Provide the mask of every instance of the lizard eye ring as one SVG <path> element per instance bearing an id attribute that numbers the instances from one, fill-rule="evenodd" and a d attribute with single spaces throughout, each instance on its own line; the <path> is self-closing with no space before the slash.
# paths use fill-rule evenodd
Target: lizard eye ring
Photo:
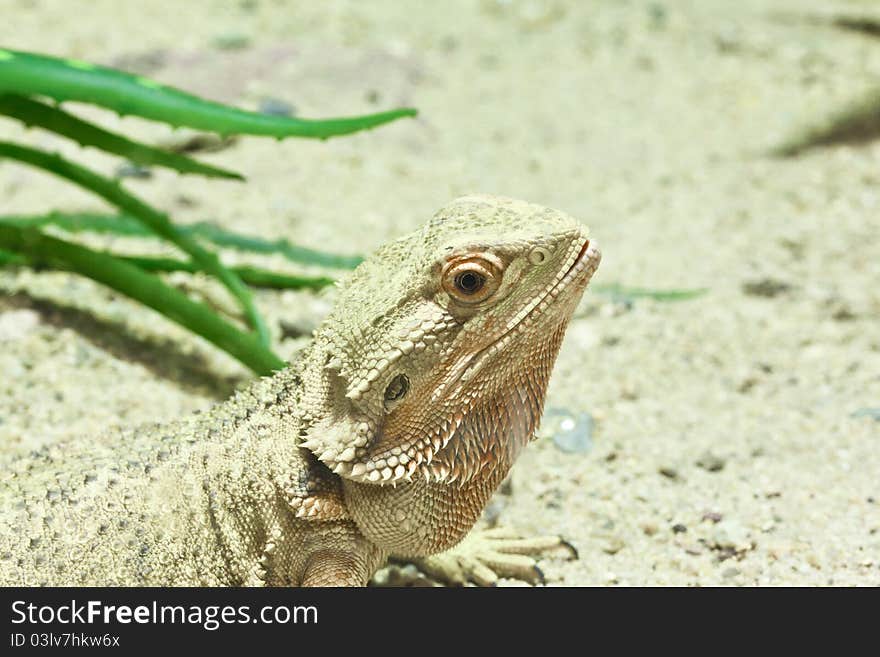
<path id="1" fill-rule="evenodd" d="M 496 292 L 501 282 L 501 272 L 499 267 L 488 260 L 478 256 L 467 256 L 447 262 L 442 273 L 442 287 L 452 298 L 461 303 L 468 304 L 475 304 L 486 300 Z"/>

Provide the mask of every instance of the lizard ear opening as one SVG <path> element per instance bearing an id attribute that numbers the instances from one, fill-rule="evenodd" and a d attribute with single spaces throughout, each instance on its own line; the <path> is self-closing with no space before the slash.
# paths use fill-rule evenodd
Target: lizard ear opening
<path id="1" fill-rule="evenodd" d="M 393 409 L 405 397 L 409 391 L 410 385 L 408 377 L 404 374 L 399 374 L 393 378 L 384 391 L 384 406 L 386 413 Z"/>

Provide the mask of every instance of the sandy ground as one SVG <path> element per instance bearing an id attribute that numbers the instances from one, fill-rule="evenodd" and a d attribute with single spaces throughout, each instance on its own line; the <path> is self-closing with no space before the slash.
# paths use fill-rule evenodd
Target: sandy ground
<path id="1" fill-rule="evenodd" d="M 340 115 L 406 104 L 419 107 L 421 118 L 329 143 L 248 139 L 204 159 L 246 173 L 248 186 L 155 172 L 153 178 L 126 184 L 184 221 L 211 218 L 230 227 L 339 252 L 361 253 L 414 228 L 453 196 L 472 191 L 511 195 L 563 209 L 590 225 L 606 256 L 595 283 L 659 288 L 709 288 L 701 298 L 673 303 L 588 294 L 566 338 L 547 400 L 548 407 L 595 421 L 589 450 L 562 452 L 551 437 L 537 441 L 515 466 L 509 493 L 496 496 L 492 517 L 529 533 L 562 533 L 579 548 L 579 561 L 544 560 L 548 583 L 569 585 L 880 584 L 880 423 L 865 410 L 880 408 L 880 143 L 832 148 L 781 161 L 761 155 L 784 135 L 880 80 L 880 40 L 791 17 L 880 12 L 876 3 L 819 0 L 522 2 L 390 3 L 166 2 L 0 0 L 0 44 L 124 66 L 208 96 L 253 108 L 266 97 L 287 101 L 302 117 Z M 148 420 L 169 419 L 220 400 L 249 375 L 238 364 L 159 317 L 84 280 L 67 275 L 0 272 L 0 443 L 11 450 Z M 97 200 L 34 171 L 0 163 L 0 204 L 4 213 L 103 208 Z M 324 313 L 333 297 L 265 292 L 257 297 L 286 356 L 299 342 L 281 338 L 280 321 L 307 327 Z M 56 148 L 111 174 L 117 162 L 31 131 L 27 142 Z M 89 111 L 87 115 L 154 142 L 170 135 L 164 127 Z M 22 138 L 18 124 L 2 122 L 0 138 Z"/>

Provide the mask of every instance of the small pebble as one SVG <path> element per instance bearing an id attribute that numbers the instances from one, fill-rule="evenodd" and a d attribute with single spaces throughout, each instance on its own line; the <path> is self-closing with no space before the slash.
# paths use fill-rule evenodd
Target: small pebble
<path id="1" fill-rule="evenodd" d="M 218 35 L 212 40 L 213 47 L 219 50 L 241 50 L 251 46 L 251 39 L 247 34 L 231 32 Z"/>
<path id="2" fill-rule="evenodd" d="M 184 129 L 175 131 L 169 138 L 162 140 L 158 147 L 177 153 L 217 152 L 236 144 L 236 136 L 223 136 L 212 133 L 202 133 Z"/>
<path id="3" fill-rule="evenodd" d="M 575 415 L 566 409 L 551 408 L 546 411 L 543 419 L 542 434 L 551 436 L 554 444 L 559 450 L 568 453 L 585 453 L 593 447 L 592 435 L 595 423 L 591 415 L 585 411 Z"/>
<path id="4" fill-rule="evenodd" d="M 279 321 L 280 334 L 282 339 L 296 339 L 305 336 L 310 336 L 320 323 L 318 320 L 304 316 L 295 318 L 283 319 Z"/>
<path id="5" fill-rule="evenodd" d="M 624 384 L 621 389 L 621 398 L 628 401 L 634 401 L 638 399 L 639 395 L 638 390 L 634 384 Z"/>
<path id="6" fill-rule="evenodd" d="M 19 310 L 12 310 L 0 313 L 0 342 L 19 340 L 26 337 L 35 331 L 39 326 L 40 322 L 40 318 L 37 312 L 29 309 L 23 309 Z"/>
<path id="7" fill-rule="evenodd" d="M 720 522 L 723 518 L 722 514 L 715 512 L 707 512 L 702 515 L 702 520 L 706 521 L 710 521 L 714 523 Z"/>
<path id="8" fill-rule="evenodd" d="M 130 73 L 144 76 L 152 74 L 166 65 L 168 57 L 168 52 L 163 50 L 149 50 L 147 51 L 121 55 L 112 59 L 110 63 L 114 68 L 118 68 Z"/>
<path id="9" fill-rule="evenodd" d="M 666 7 L 660 3 L 653 3 L 648 6 L 648 8 L 650 23 L 652 29 L 662 29 L 667 25 L 668 16 Z"/>
<path id="10" fill-rule="evenodd" d="M 872 419 L 876 421 L 880 421 L 880 407 L 866 407 L 856 410 L 850 415 L 855 418 L 863 417 L 867 417 Z"/>
<path id="11" fill-rule="evenodd" d="M 698 556 L 702 554 L 703 550 L 699 544 L 693 543 L 695 544 L 687 544 L 682 546 L 685 552 L 690 555 L 694 556 Z"/>
<path id="12" fill-rule="evenodd" d="M 720 472 L 725 466 L 726 460 L 710 452 L 706 452 L 697 460 L 696 464 L 703 469 L 710 472 Z"/>
<path id="13" fill-rule="evenodd" d="M 412 564 L 400 565 L 392 564 L 381 569 L 375 573 L 370 583 L 371 586 L 386 587 L 429 587 L 438 586 L 438 584 L 428 578 L 422 573 Z"/>
<path id="14" fill-rule="evenodd" d="M 845 302 L 839 301 L 832 304 L 831 313 L 832 318 L 837 321 L 851 321 L 857 319 L 858 317 L 857 313 L 852 310 Z"/>
<path id="15" fill-rule="evenodd" d="M 122 178 L 150 179 L 153 175 L 152 170 L 148 167 L 142 166 L 132 162 L 126 162 L 117 167 L 116 172 L 116 176 Z"/>
<path id="16" fill-rule="evenodd" d="M 734 520 L 725 520 L 716 524 L 713 530 L 710 542 L 715 549 L 739 552 L 750 550 L 753 546 L 746 528 Z"/>
<path id="17" fill-rule="evenodd" d="M 659 469 L 659 473 L 665 477 L 673 480 L 678 479 L 679 475 L 677 470 L 670 466 L 661 466 Z"/>
<path id="18" fill-rule="evenodd" d="M 184 194 L 177 194 L 174 199 L 175 203 L 176 203 L 182 207 L 191 208 L 198 206 L 198 202 L 195 198 L 188 196 Z"/>
<path id="19" fill-rule="evenodd" d="M 625 547 L 626 543 L 618 536 L 609 536 L 604 540 L 601 548 L 606 554 L 613 555 L 617 553 Z"/>
<path id="20" fill-rule="evenodd" d="M 687 528 L 684 524 L 679 523 L 672 526 L 672 530 L 674 534 L 678 534 L 687 532 Z"/>
<path id="21" fill-rule="evenodd" d="M 482 517 L 483 519 L 489 527 L 493 527 L 497 525 L 504 510 L 507 505 L 506 500 L 502 497 L 494 496 L 486 506 L 483 512 Z"/>
<path id="22" fill-rule="evenodd" d="M 280 99 L 270 97 L 264 99 L 259 103 L 258 110 L 260 113 L 273 116 L 293 116 L 296 112 L 295 108 L 292 104 Z"/>
<path id="23" fill-rule="evenodd" d="M 762 279 L 744 282 L 742 285 L 743 292 L 748 295 L 769 298 L 773 298 L 791 290 L 792 286 L 788 283 L 767 277 Z"/>
<path id="24" fill-rule="evenodd" d="M 656 524 L 648 522 L 641 525 L 641 528 L 644 534 L 648 536 L 653 536 L 658 532 L 658 528 Z"/>

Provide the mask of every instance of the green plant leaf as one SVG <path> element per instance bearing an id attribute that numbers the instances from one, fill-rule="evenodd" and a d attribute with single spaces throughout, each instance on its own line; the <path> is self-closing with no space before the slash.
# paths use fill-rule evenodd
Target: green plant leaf
<path id="1" fill-rule="evenodd" d="M 219 317 L 205 305 L 192 300 L 154 275 L 145 272 L 136 266 L 113 256 L 43 234 L 37 229 L 0 224 L 0 248 L 4 249 L 3 253 L 15 252 L 26 255 L 32 264 L 68 270 L 86 276 L 154 309 L 174 321 L 206 339 L 231 355 L 260 375 L 266 375 L 283 368 L 286 364 L 253 335 L 241 331 Z"/>
<path id="2" fill-rule="evenodd" d="M 278 289 L 303 289 L 318 290 L 333 284 L 335 279 L 322 276 L 304 276 L 279 273 L 248 266 L 229 267 L 247 284 L 254 287 Z M 144 256 L 118 255 L 101 250 L 104 254 L 136 266 L 145 271 L 154 272 L 184 272 L 195 273 L 201 271 L 193 262 L 169 258 Z M 21 255 L 0 249 L 0 267 L 26 265 L 45 267 L 49 266 L 46 262 L 36 263 Z M 0 227 L 5 224 L 0 218 Z M 15 226 L 15 224 L 7 223 L 6 225 Z"/>
<path id="3" fill-rule="evenodd" d="M 134 115 L 176 126 L 183 126 L 225 134 L 243 134 L 272 136 L 280 138 L 293 136 L 324 139 L 376 127 L 403 117 L 416 116 L 416 109 L 402 108 L 368 115 L 314 120 L 275 116 L 246 111 L 202 99 L 182 91 L 145 78 L 89 63 L 6 49 L 0 51 L 0 93 L 47 96 L 58 101 L 78 101 L 100 105 L 124 115 Z"/>
<path id="4" fill-rule="evenodd" d="M 363 256 L 334 254 L 310 249 L 292 244 L 287 239 L 270 240 L 228 231 L 208 222 L 200 222 L 186 227 L 187 233 L 206 239 L 219 246 L 230 247 L 244 251 L 259 253 L 279 254 L 291 261 L 300 263 L 340 269 L 352 269 L 363 261 Z"/>
<path id="5" fill-rule="evenodd" d="M 0 249 L 0 266 L 8 266 L 27 265 L 30 261 L 25 257 L 18 254 Z"/>
<path id="6" fill-rule="evenodd" d="M 362 256 L 337 254 L 314 250 L 292 244 L 286 239 L 270 240 L 226 230 L 210 222 L 176 226 L 181 233 L 206 240 L 218 246 L 256 253 L 281 255 L 292 262 L 335 269 L 353 269 L 363 260 Z M 64 213 L 55 212 L 44 215 L 34 216 L 0 216 L 0 220 L 22 226 L 40 226 L 53 225 L 69 232 L 89 232 L 114 234 L 126 236 L 150 236 L 154 233 L 135 218 L 125 215 L 109 215 L 86 213 Z"/>
<path id="7" fill-rule="evenodd" d="M 89 146 L 124 157 L 137 164 L 148 166 L 153 165 L 166 167 L 182 173 L 192 173 L 206 176 L 240 180 L 245 180 L 240 174 L 201 163 L 186 156 L 166 151 L 127 139 L 76 117 L 62 110 L 31 99 L 15 95 L 0 95 L 0 113 L 20 121 L 29 127 L 37 126 L 73 140 L 84 146 Z"/>
<path id="8" fill-rule="evenodd" d="M 234 272 L 247 284 L 254 287 L 284 289 L 307 289 L 318 290 L 334 283 L 334 279 L 327 277 L 317 277 L 293 275 L 277 273 L 249 266 L 235 266 L 229 268 Z M 120 259 L 135 265 L 146 271 L 157 272 L 173 272 L 178 271 L 194 273 L 202 270 L 194 263 L 171 258 L 136 256 L 114 256 Z"/>
<path id="9" fill-rule="evenodd" d="M 238 277 L 223 265 L 215 254 L 205 249 L 192 236 L 181 233 L 170 221 L 168 217 L 126 191 L 116 182 L 105 178 L 59 156 L 16 144 L 0 141 L 0 158 L 7 157 L 53 173 L 97 194 L 113 205 L 136 218 L 158 235 L 172 243 L 191 256 L 202 270 L 216 276 L 239 302 L 249 323 L 254 329 L 260 342 L 265 346 L 269 344 L 268 331 L 253 302 L 250 292 Z"/>
<path id="10" fill-rule="evenodd" d="M 626 287 L 619 284 L 596 284 L 589 287 L 595 292 L 622 299 L 648 298 L 663 302 L 688 300 L 709 292 L 707 288 L 679 289 L 655 289 L 632 287 Z"/>

